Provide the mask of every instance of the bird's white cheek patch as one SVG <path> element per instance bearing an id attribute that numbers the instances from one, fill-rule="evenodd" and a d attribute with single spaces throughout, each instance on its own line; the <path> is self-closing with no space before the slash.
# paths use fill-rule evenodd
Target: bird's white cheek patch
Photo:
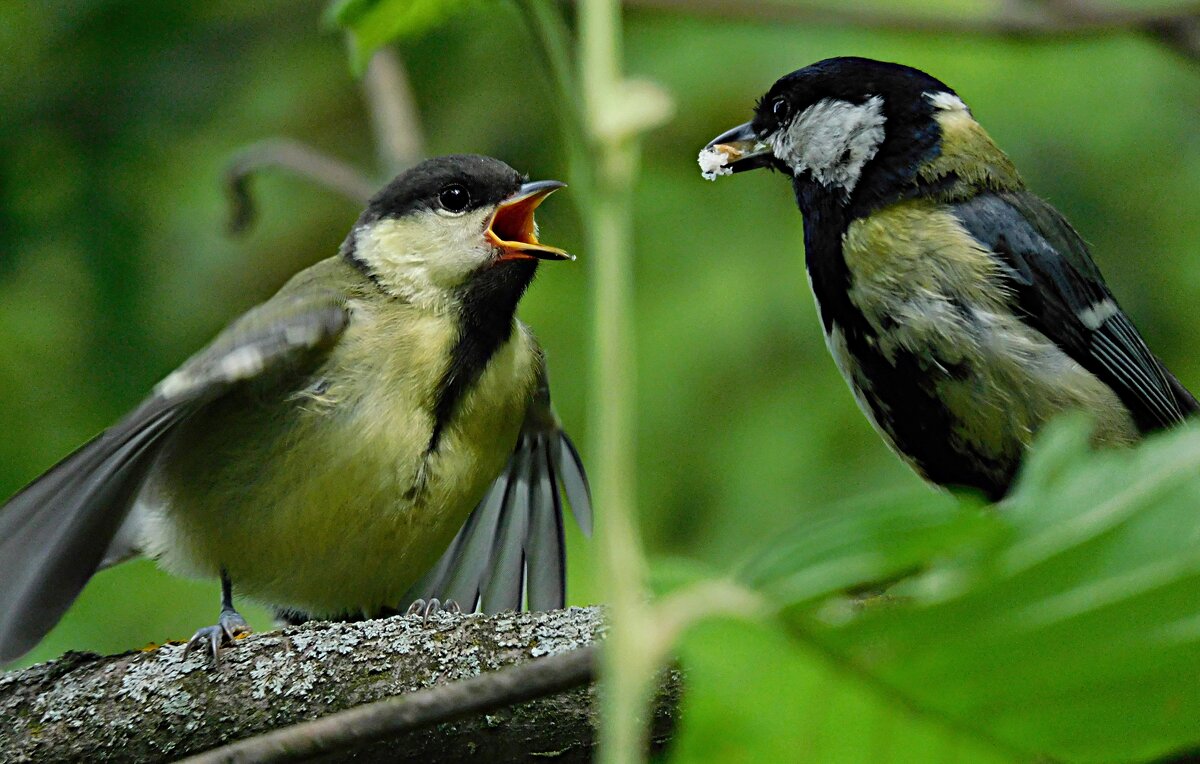
<path id="1" fill-rule="evenodd" d="M 793 174 L 798 176 L 807 171 L 823 186 L 841 188 L 848 197 L 857 184 L 865 166 L 875 155 L 885 136 L 883 102 L 881 96 L 873 96 L 860 105 L 837 99 L 825 99 L 812 105 L 794 119 L 787 129 L 776 133 L 770 140 L 774 154 L 792 168 Z"/>
<path id="2" fill-rule="evenodd" d="M 452 218 L 430 211 L 412 214 L 398 219 L 383 219 L 356 231 L 356 255 L 365 262 L 376 277 L 395 293 L 424 306 L 440 309 L 471 273 L 494 255 L 483 234 L 491 209 L 480 209 Z"/>

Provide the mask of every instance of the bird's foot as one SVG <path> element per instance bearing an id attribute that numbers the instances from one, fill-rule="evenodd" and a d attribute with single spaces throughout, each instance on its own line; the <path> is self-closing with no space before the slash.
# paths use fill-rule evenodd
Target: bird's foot
<path id="1" fill-rule="evenodd" d="M 462 609 L 455 600 L 448 600 L 443 602 L 436 598 L 432 598 L 427 601 L 422 599 L 415 600 L 406 611 L 406 616 L 422 616 L 422 621 L 428 621 L 429 617 L 439 612 L 444 612 L 451 615 L 462 614 Z"/>
<path id="2" fill-rule="evenodd" d="M 236 610 L 230 609 L 223 609 L 220 615 L 217 624 L 199 629 L 188 642 L 183 653 L 185 659 L 195 650 L 209 652 L 211 656 L 213 669 L 218 669 L 220 665 L 220 650 L 222 646 L 230 644 L 235 640 L 252 632 L 250 626 Z"/>

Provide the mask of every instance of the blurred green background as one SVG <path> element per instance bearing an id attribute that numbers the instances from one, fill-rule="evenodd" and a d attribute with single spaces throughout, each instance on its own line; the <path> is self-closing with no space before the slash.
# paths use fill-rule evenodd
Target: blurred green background
<path id="1" fill-rule="evenodd" d="M 653 557 L 690 557 L 722 570 L 810 510 L 852 496 L 919 484 L 871 431 L 826 354 L 802 266 L 801 221 L 784 178 L 758 172 L 710 184 L 699 179 L 696 150 L 716 134 L 748 118 L 753 102 L 778 76 L 823 57 L 853 54 L 900 61 L 929 71 L 956 88 L 1036 190 L 1063 210 L 1090 243 L 1109 283 L 1157 353 L 1193 390 L 1200 385 L 1200 340 L 1195 333 L 1200 286 L 1200 68 L 1144 40 L 1128 36 L 1040 42 L 739 22 L 633 9 L 626 14 L 627 69 L 662 84 L 676 98 L 676 117 L 647 139 L 636 202 L 639 497 L 644 538 Z M 0 390 L 0 495 L 9 495 L 135 404 L 153 384 L 240 312 L 270 295 L 291 273 L 333 253 L 358 212 L 354 204 L 303 181 L 270 172 L 254 180 L 260 223 L 245 237 L 228 238 L 221 172 L 234 151 L 263 137 L 294 137 L 369 169 L 376 160 L 360 85 L 350 74 L 343 37 L 320 26 L 320 0 L 184 3 L 143 0 L 82 0 L 56 4 L 0 3 Z M 492 153 L 537 179 L 567 176 L 550 92 L 517 12 L 502 2 L 460 16 L 403 47 L 430 153 Z M 189 635 L 218 614 L 217 583 L 176 580 L 141 561 L 99 574 L 56 630 L 21 664 L 49 659 L 68 649 L 110 652 Z M 684 737 L 683 757 L 751 760 L 737 741 L 781 732 L 779 712 L 806 719 L 806 696 L 770 715 L 741 713 L 737 694 L 814 681 L 813 659 L 763 630 L 715 624 L 685 643 L 684 656 L 723 655 L 696 681 L 724 697 L 721 734 Z M 589 265 L 569 191 L 538 212 L 544 238 L 579 254 L 576 265 L 545 267 L 520 310 L 548 351 L 557 409 L 588 456 L 587 388 L 590 351 Z M 576 533 L 572 535 L 571 601 L 581 605 L 599 600 L 590 551 Z M 779 750 L 833 761 L 844 739 L 830 736 L 823 753 L 795 747 L 803 731 L 792 724 L 779 739 Z M 898 761 L 913 747 L 869 739 L 847 759 L 883 747 Z M 945 0 L 938 8 L 968 16 L 993 5 Z M 886 3 L 888 10 L 929 12 L 929 4 Z M 265 611 L 250 609 L 251 623 L 268 629 Z"/>

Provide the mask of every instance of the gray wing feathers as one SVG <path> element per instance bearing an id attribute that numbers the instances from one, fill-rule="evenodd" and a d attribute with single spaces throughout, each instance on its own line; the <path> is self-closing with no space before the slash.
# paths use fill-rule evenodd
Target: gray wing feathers
<path id="1" fill-rule="evenodd" d="M 346 325 L 348 314 L 327 297 L 316 300 L 289 299 L 278 305 L 267 303 L 246 316 L 257 315 L 260 322 L 237 322 L 160 384 L 154 396 L 119 423 L 71 454 L 0 507 L 0 663 L 12 660 L 31 648 L 58 620 L 102 562 L 113 555 L 107 554 L 166 437 L 174 427 L 239 383 L 288 368 L 304 354 L 334 339 Z"/>
<path id="2" fill-rule="evenodd" d="M 550 438 L 539 437 L 535 443 L 531 463 L 532 490 L 531 497 L 531 515 L 527 549 L 527 597 L 530 610 L 543 610 L 562 607 L 565 602 L 566 559 L 561 497 L 550 457 Z"/>
<path id="3" fill-rule="evenodd" d="M 551 455 L 557 445 L 558 456 L 551 459 L 552 470 L 559 475 L 570 506 L 578 524 L 585 534 L 590 536 L 593 526 L 593 518 L 590 495 L 590 490 L 582 461 L 575 446 L 565 432 L 559 432 L 558 443 L 551 445 Z"/>
<path id="4" fill-rule="evenodd" d="M 477 607 L 493 556 L 493 548 L 504 506 L 512 489 L 507 469 L 492 485 L 484 499 L 465 524 L 454 543 L 462 549 L 456 554 L 449 553 L 444 555 L 450 575 L 445 586 L 431 586 L 422 597 L 438 596 L 458 602 L 464 610 L 473 611 Z"/>
<path id="5" fill-rule="evenodd" d="M 483 612 L 497 612 L 520 609 L 525 579 L 525 548 L 532 509 L 531 500 L 530 449 L 519 446 L 513 458 L 512 475 L 503 505 L 494 549 L 491 575 L 483 589 L 480 605 Z"/>
<path id="6" fill-rule="evenodd" d="M 251 310 L 159 384 L 155 393 L 165 398 L 211 400 L 234 384 L 288 370 L 309 352 L 327 345 L 340 335 L 350 317 L 340 298 L 331 295 L 278 297 Z"/>
<path id="7" fill-rule="evenodd" d="M 556 609 L 565 606 L 566 562 L 562 497 L 564 493 L 584 534 L 591 533 L 591 505 L 587 482 L 580 457 L 550 408 L 549 395 L 544 382 L 531 403 L 522 432 L 506 466 L 433 569 L 411 588 L 400 605 L 401 611 L 417 598 L 453 599 L 466 611 L 496 612 L 524 607 L 534 610 Z"/>
<path id="8" fill-rule="evenodd" d="M 140 555 L 140 551 L 147 513 L 139 511 L 139 503 L 135 500 L 130 510 L 112 540 L 103 558 L 97 568 L 97 572 L 119 564 Z"/>
<path id="9" fill-rule="evenodd" d="M 970 234 L 991 251 L 1007 269 L 1008 283 L 1023 318 L 1118 393 L 1138 424 L 1143 432 L 1175 424 L 1196 410 L 1195 400 L 1148 349 L 1128 317 L 1121 311 L 1079 236 L 1051 206 L 1029 193 L 984 194 L 954 206 L 954 212 Z"/>
<path id="10" fill-rule="evenodd" d="M 72 454 L 14 497 L 0 510 L 0 583 L 0 664 L 12 660 L 29 650 L 57 623 L 99 564 L 130 503 L 153 460 L 154 447 L 179 419 L 178 409 L 149 405 Z"/>

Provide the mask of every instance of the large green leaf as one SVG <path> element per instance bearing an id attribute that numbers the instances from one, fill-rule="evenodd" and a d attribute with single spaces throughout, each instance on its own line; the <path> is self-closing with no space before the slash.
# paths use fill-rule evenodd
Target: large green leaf
<path id="1" fill-rule="evenodd" d="M 1034 449 L 1016 493 L 981 522 L 978 507 L 955 509 L 946 497 L 927 497 L 927 516 L 909 499 L 850 506 L 779 540 L 746 571 L 745 580 L 785 602 L 785 619 L 798 636 L 913 706 L 1014 749 L 1076 761 L 1139 761 L 1200 743 L 1200 430 L 1187 428 L 1156 437 L 1135 449 L 1094 452 L 1087 447 L 1086 427 L 1075 421 L 1052 428 Z M 889 591 L 899 596 L 871 600 L 827 591 L 874 584 L 909 569 L 920 569 Z"/>
<path id="2" fill-rule="evenodd" d="M 347 30 L 350 42 L 352 64 L 357 72 L 362 72 L 374 51 L 380 47 L 395 40 L 424 33 L 469 4 L 469 0 L 338 0 L 328 7 L 327 16 L 328 21 Z"/>
<path id="3" fill-rule="evenodd" d="M 720 620 L 703 623 L 685 634 L 679 647 L 679 657 L 686 670 L 687 684 L 682 703 L 682 721 L 671 748 L 673 764 L 720 762 L 724 764 L 775 762 L 827 764 L 927 764 L 931 761 L 958 764 L 1002 764 L 1016 760 L 1013 755 L 902 704 L 830 661 L 820 651 L 791 639 L 778 624 Z"/>
<path id="4" fill-rule="evenodd" d="M 821 512 L 811 513 L 800 522 L 793 533 L 780 538 L 744 566 L 739 577 L 744 582 L 768 594 L 773 601 L 795 605 L 845 590 L 881 585 L 896 577 L 922 569 L 944 552 L 952 550 L 960 555 L 965 548 L 992 543 L 1006 528 L 979 505 L 957 500 L 948 494 L 919 490 L 886 496 L 864 497 Z"/>

